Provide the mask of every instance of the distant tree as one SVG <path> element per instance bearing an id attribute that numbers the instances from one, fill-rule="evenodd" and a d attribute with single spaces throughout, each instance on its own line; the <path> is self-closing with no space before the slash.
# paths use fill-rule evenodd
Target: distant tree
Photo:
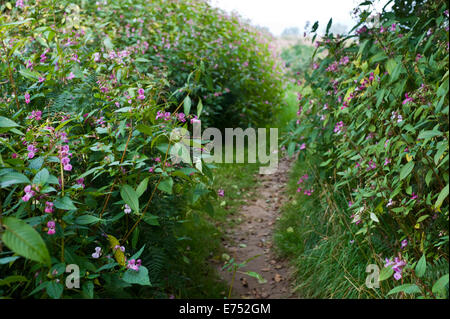
<path id="1" fill-rule="evenodd" d="M 284 36 L 298 36 L 300 33 L 300 31 L 298 27 L 291 27 L 289 28 L 285 28 L 282 33 L 281 35 Z"/>
<path id="2" fill-rule="evenodd" d="M 336 35 L 339 34 L 344 34 L 348 31 L 348 27 L 345 25 L 340 23 L 336 23 L 332 25 L 330 29 L 330 32 Z"/>

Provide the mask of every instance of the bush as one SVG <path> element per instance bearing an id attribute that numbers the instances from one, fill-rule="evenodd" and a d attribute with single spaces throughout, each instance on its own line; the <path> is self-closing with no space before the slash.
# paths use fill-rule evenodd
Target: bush
<path id="1" fill-rule="evenodd" d="M 203 1 L 137 1 L 99 1 L 22 1 L 1 3 L 0 34 L 2 41 L 0 67 L 0 236 L 0 295 L 7 297 L 155 297 L 199 295 L 206 292 L 192 292 L 193 280 L 204 274 L 189 263 L 208 258 L 208 251 L 188 252 L 190 229 L 195 237 L 196 226 L 183 227 L 195 211 L 212 213 L 212 203 L 217 197 L 210 168 L 204 164 L 201 172 L 197 164 L 170 164 L 168 154 L 173 140 L 169 137 L 173 128 L 187 127 L 198 116 L 207 122 L 231 125 L 260 123 L 276 111 L 281 81 L 265 40 L 250 27 L 212 8 Z M 68 264 L 79 265 L 81 289 L 64 290 L 65 271 Z"/>
<path id="2" fill-rule="evenodd" d="M 387 292 L 383 296 L 399 293 L 432 297 L 448 296 L 448 272 L 435 271 L 433 264 L 448 265 L 448 192 L 449 188 L 448 163 L 448 104 L 449 75 L 448 70 L 448 7 L 445 1 L 432 1 L 418 2 L 411 6 L 401 1 L 394 1 L 393 11 L 383 11 L 379 18 L 379 26 L 370 22 L 370 0 L 360 5 L 355 12 L 360 17 L 354 33 L 344 37 L 327 33 L 317 44 L 315 55 L 322 52 L 325 58 L 315 58 L 312 64 L 312 71 L 306 75 L 306 83 L 302 84 L 297 121 L 291 124 L 291 131 L 286 135 L 285 144 L 289 153 L 300 152 L 300 160 L 310 157 L 324 159 L 312 168 L 310 174 L 315 176 L 315 191 L 329 189 L 329 193 L 323 194 L 326 200 L 337 204 L 336 213 L 352 225 L 345 231 L 370 249 L 372 263 L 378 264 L 381 270 L 380 279 L 385 286 L 388 278 L 396 283 L 394 290 Z M 337 202 L 336 196 L 344 199 Z"/>

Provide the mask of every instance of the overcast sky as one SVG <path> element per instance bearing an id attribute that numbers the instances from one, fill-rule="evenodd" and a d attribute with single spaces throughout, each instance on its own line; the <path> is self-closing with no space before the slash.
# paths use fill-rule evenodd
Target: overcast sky
<path id="1" fill-rule="evenodd" d="M 339 23 L 347 26 L 348 31 L 354 26 L 354 21 L 352 21 L 351 12 L 360 1 L 356 0 L 209 0 L 212 5 L 219 7 L 229 12 L 236 11 L 242 16 L 251 20 L 253 24 L 268 27 L 271 32 L 275 35 L 280 35 L 285 28 L 294 27 L 298 27 L 301 33 L 303 33 L 306 22 L 310 20 L 311 26 L 315 21 L 319 21 L 319 30 L 325 27 L 331 17 L 333 18 L 333 23 Z"/>

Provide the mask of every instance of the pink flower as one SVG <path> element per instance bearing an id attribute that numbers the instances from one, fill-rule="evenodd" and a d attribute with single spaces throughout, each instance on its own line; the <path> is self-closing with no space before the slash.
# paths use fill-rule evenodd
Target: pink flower
<path id="1" fill-rule="evenodd" d="M 66 165 L 70 163 L 70 158 L 66 157 L 63 157 L 61 161 L 63 165 Z"/>
<path id="2" fill-rule="evenodd" d="M 139 269 L 141 265 L 141 261 L 139 258 L 137 261 L 134 259 L 132 259 L 128 261 L 127 268 L 130 269 L 137 271 L 139 271 Z"/>
<path id="3" fill-rule="evenodd" d="M 30 200 L 35 194 L 35 191 L 32 190 L 32 186 L 31 185 L 27 185 L 24 189 L 25 194 L 22 198 L 22 200 L 26 202 Z"/>
<path id="4" fill-rule="evenodd" d="M 343 130 L 344 125 L 343 121 L 338 122 L 335 126 L 334 131 L 334 133 L 340 134 Z"/>
<path id="5" fill-rule="evenodd" d="M 414 99 L 410 97 L 409 98 L 408 93 L 405 94 L 405 100 L 401 103 L 404 105 L 409 102 L 412 102 L 413 100 Z"/>
<path id="6" fill-rule="evenodd" d="M 56 225 L 54 221 L 50 221 L 47 223 L 47 227 L 49 228 L 47 233 L 50 235 L 54 235 L 55 233 L 55 229 Z"/>
<path id="7" fill-rule="evenodd" d="M 404 249 L 408 244 L 408 242 L 405 238 L 401 243 L 401 248 Z"/>
<path id="8" fill-rule="evenodd" d="M 77 179 L 76 182 L 79 186 L 80 184 L 83 189 L 85 188 L 84 179 L 84 178 L 79 178 L 81 179 Z"/>
<path id="9" fill-rule="evenodd" d="M 218 192 L 218 196 L 223 197 L 225 196 L 225 191 L 223 189 L 219 189 Z"/>
<path id="10" fill-rule="evenodd" d="M 391 163 L 391 159 L 387 158 L 386 157 L 384 164 L 384 166 L 386 166 Z"/>
<path id="11" fill-rule="evenodd" d="M 100 53 L 97 52 L 93 54 L 94 62 L 99 62 L 100 60 Z"/>
<path id="12" fill-rule="evenodd" d="M 389 206 L 393 205 L 393 200 L 391 199 L 389 199 L 388 204 L 387 202 L 386 207 L 390 207 Z"/>
<path id="13" fill-rule="evenodd" d="M 28 92 L 26 92 L 24 96 L 25 100 L 25 103 L 28 104 L 30 103 L 30 96 Z"/>
<path id="14" fill-rule="evenodd" d="M 67 80 L 70 80 L 74 78 L 75 76 L 71 71 L 67 77 Z"/>
<path id="15" fill-rule="evenodd" d="M 64 165 L 64 170 L 67 171 L 71 171 L 72 169 L 72 165 L 70 164 L 66 164 L 68 165 Z"/>
<path id="16" fill-rule="evenodd" d="M 302 150 L 306 148 L 306 144 L 304 143 L 300 146 L 300 150 Z"/>
<path id="17" fill-rule="evenodd" d="M 411 200 L 416 200 L 418 198 L 417 193 L 416 195 L 413 191 L 411 198 Z"/>
<path id="18" fill-rule="evenodd" d="M 126 214 L 130 214 L 132 211 L 130 207 L 128 206 L 130 205 L 125 204 L 124 207 L 124 213 Z"/>
<path id="19" fill-rule="evenodd" d="M 24 1 L 22 0 L 17 0 L 15 6 L 15 7 L 23 9 L 24 7 Z"/>
<path id="20" fill-rule="evenodd" d="M 95 251 L 92 255 L 92 258 L 97 259 L 102 255 L 102 251 L 101 247 L 97 247 L 96 246 Z"/>
<path id="21" fill-rule="evenodd" d="M 53 202 L 48 202 L 47 200 L 46 204 L 45 211 L 44 209 L 45 213 L 53 213 L 53 206 L 54 206 Z"/>
<path id="22" fill-rule="evenodd" d="M 145 97 L 144 93 L 145 93 L 144 89 L 140 88 L 138 90 L 138 94 L 139 94 L 137 98 L 138 99 L 142 100 L 146 98 Z"/>
<path id="23" fill-rule="evenodd" d="M 183 113 L 179 113 L 177 116 L 179 121 L 184 123 L 185 122 L 186 122 L 185 114 Z"/>

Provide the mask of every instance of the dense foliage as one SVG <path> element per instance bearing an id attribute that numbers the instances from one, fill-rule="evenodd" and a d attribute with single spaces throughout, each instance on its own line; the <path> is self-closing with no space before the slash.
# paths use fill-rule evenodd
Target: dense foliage
<path id="1" fill-rule="evenodd" d="M 303 76 L 304 73 L 307 72 L 310 66 L 310 61 L 311 57 L 314 52 L 314 47 L 311 45 L 302 44 L 299 40 L 298 43 L 283 49 L 281 54 L 281 58 L 285 61 L 286 67 L 289 71 L 289 76 L 293 77 L 297 77 Z"/>
<path id="2" fill-rule="evenodd" d="M 206 276 L 190 263 L 204 263 L 210 252 L 191 251 L 190 246 L 197 240 L 188 236 L 188 229 L 195 235 L 195 226 L 183 227 L 196 212 L 211 213 L 217 190 L 213 187 L 211 170 L 204 164 L 201 172 L 199 163 L 174 164 L 169 161 L 170 133 L 173 128 L 187 127 L 200 116 L 208 124 L 225 125 L 250 125 L 260 123 L 275 113 L 281 89 L 279 72 L 265 36 L 233 17 L 226 16 L 203 1 L 38 1 L 19 0 L 15 2 L 0 2 L 0 53 L 0 296 L 9 297 L 153 297 L 184 296 L 193 283 L 193 276 Z M 73 271 L 68 264 L 79 265 L 81 288 L 65 289 L 65 278 Z"/>
<path id="3" fill-rule="evenodd" d="M 324 215 L 327 219 L 298 217 L 303 221 L 299 241 L 310 248 L 304 260 L 309 266 L 299 264 L 300 272 L 309 273 L 304 278 L 314 277 L 310 270 L 315 268 L 331 281 L 321 283 L 322 296 L 330 297 L 335 293 L 334 278 L 341 277 L 341 283 L 355 279 L 348 274 L 359 268 L 356 283 L 364 286 L 366 264 L 379 265 L 382 296 L 408 296 L 443 297 L 448 295 L 449 221 L 449 177 L 448 173 L 449 155 L 448 97 L 449 83 L 448 55 L 449 51 L 449 22 L 448 4 L 444 1 L 390 1 L 393 10 L 384 9 L 378 16 L 371 16 L 372 1 L 365 1 L 353 12 L 360 20 L 351 33 L 345 37 L 329 33 L 331 20 L 327 28 L 327 34 L 316 43 L 317 50 L 311 61 L 311 69 L 300 89 L 298 119 L 291 124 L 291 129 L 285 140 L 288 153 L 300 152 L 299 160 L 310 163 L 298 182 L 298 195 L 303 199 L 313 198 L 323 202 L 312 206 L 320 209 L 314 213 Z M 355 265 L 354 261 L 363 255 L 364 264 Z M 331 266 L 326 276 L 323 265 Z M 317 255 L 321 253 L 327 254 L 325 261 Z M 348 240 L 339 246 L 338 240 Z M 307 208 L 302 214 L 310 215 Z M 318 163 L 310 159 L 322 159 Z M 321 52 L 324 58 L 316 57 Z M 370 291 L 365 297 L 374 295 Z"/>

